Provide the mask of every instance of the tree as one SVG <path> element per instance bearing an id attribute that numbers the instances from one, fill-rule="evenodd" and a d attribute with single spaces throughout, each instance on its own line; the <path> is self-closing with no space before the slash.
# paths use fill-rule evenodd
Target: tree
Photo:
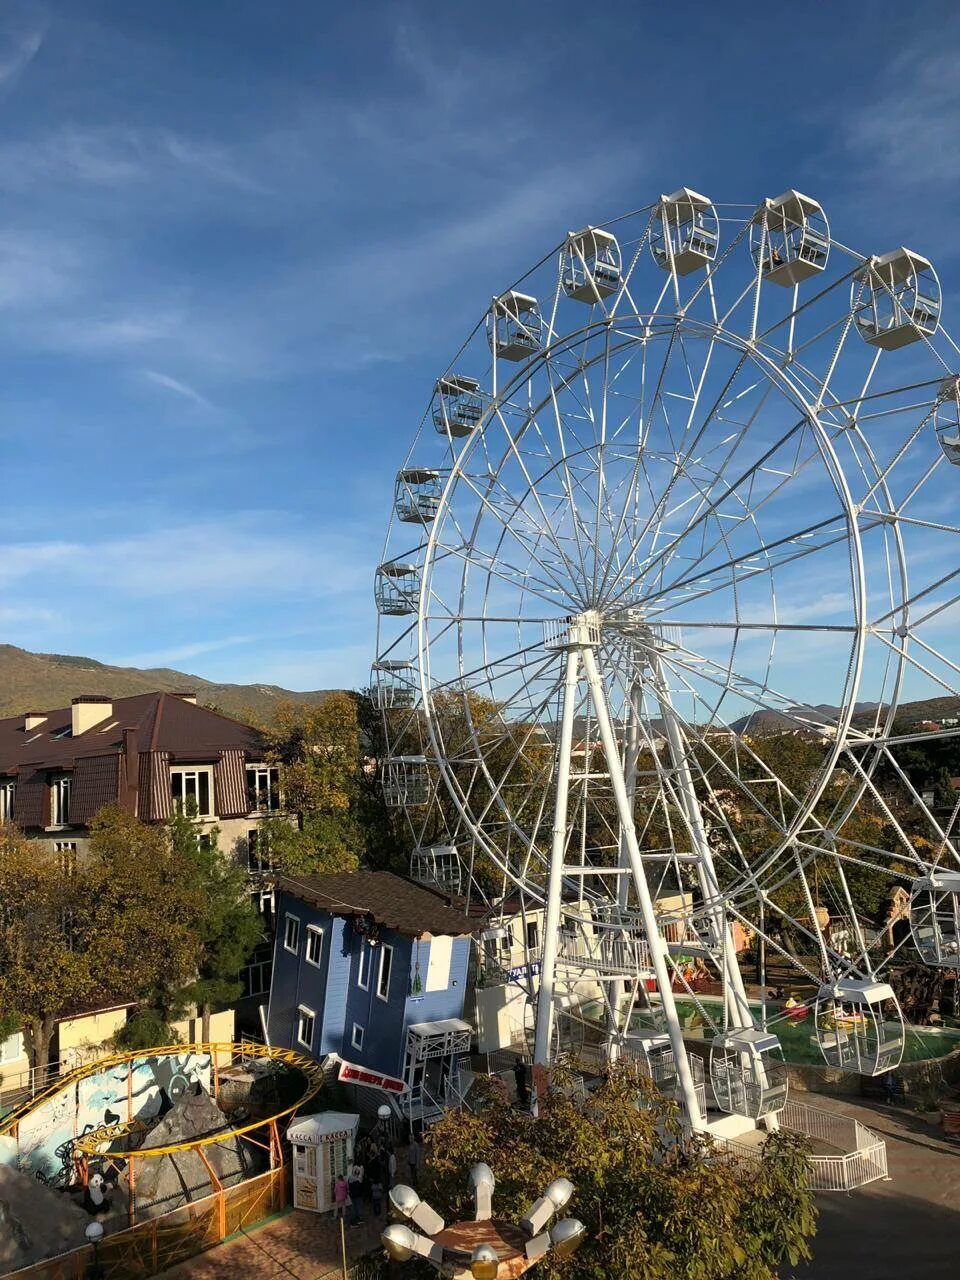
<path id="1" fill-rule="evenodd" d="M 286 818 L 268 817 L 262 821 L 260 835 L 277 870 L 297 874 L 356 869 L 364 848 L 364 832 L 360 817 L 361 740 L 355 695 L 336 691 L 314 707 L 285 702 L 277 708 L 274 726 L 263 730 L 267 741 L 266 759 L 279 766 L 281 790 L 286 808 L 299 816 L 295 827 Z"/>
<path id="2" fill-rule="evenodd" d="M 198 1006 L 201 1016 L 201 1037 L 206 1044 L 210 1038 L 210 1018 L 214 1005 L 228 1005 L 241 994 L 240 970 L 262 936 L 262 922 L 250 900 L 244 872 L 224 857 L 218 847 L 219 829 L 206 827 L 189 814 L 178 812 L 168 825 L 171 851 L 179 868 L 181 887 L 189 901 L 191 931 L 194 936 L 195 975 L 180 994 Z"/>
<path id="3" fill-rule="evenodd" d="M 562 1261 L 549 1255 L 537 1265 L 539 1280 L 607 1280 L 612 1276 L 647 1280 L 772 1280 L 779 1265 L 808 1258 L 816 1219 L 813 1197 L 806 1187 L 806 1140 L 782 1130 L 768 1137 L 756 1167 L 737 1165 L 714 1151 L 708 1157 L 705 1139 L 684 1137 L 675 1105 L 663 1101 L 630 1065 L 614 1068 L 593 1094 L 575 1097 L 569 1076 L 559 1069 L 536 1118 L 521 1116 L 489 1085 L 480 1114 L 449 1112 L 428 1131 L 425 1197 L 449 1221 L 473 1216 L 465 1177 L 472 1163 L 485 1161 L 496 1175 L 495 1216 L 518 1221 L 552 1179 L 565 1175 L 577 1189 L 565 1212 L 584 1221 L 588 1239 L 574 1257 Z"/>
<path id="4" fill-rule="evenodd" d="M 47 1064 L 56 1018 L 70 1003 L 84 998 L 90 990 L 92 976 L 87 954 L 75 947 L 69 924 L 76 903 L 76 886 L 64 877 L 55 855 L 36 842 L 28 841 L 14 826 L 0 826 L 0 1008 L 3 1012 L 3 1032 L 22 1027 L 26 1051 L 31 1068 Z"/>

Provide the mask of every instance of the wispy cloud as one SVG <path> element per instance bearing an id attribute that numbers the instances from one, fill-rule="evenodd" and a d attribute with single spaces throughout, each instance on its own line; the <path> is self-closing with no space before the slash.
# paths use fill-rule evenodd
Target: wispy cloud
<path id="1" fill-rule="evenodd" d="M 217 406 L 191 386 L 168 375 L 161 372 L 145 368 L 142 372 L 144 378 L 154 384 L 166 389 L 200 407 L 210 410 L 216 410 Z"/>
<path id="2" fill-rule="evenodd" d="M 16 85 L 23 73 L 35 59 L 43 45 L 46 32 L 44 25 L 38 25 L 26 30 L 0 35 L 0 93 L 8 92 Z"/>

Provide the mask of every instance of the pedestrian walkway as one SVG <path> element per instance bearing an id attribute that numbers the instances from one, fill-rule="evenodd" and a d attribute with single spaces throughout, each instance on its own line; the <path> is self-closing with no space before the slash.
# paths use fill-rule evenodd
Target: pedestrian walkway
<path id="1" fill-rule="evenodd" d="M 341 1246 L 339 1222 L 332 1221 L 328 1214 L 320 1215 L 299 1210 L 294 1210 L 240 1235 L 162 1274 L 165 1280 L 291 1280 L 313 1280 L 341 1275 Z M 380 1232 L 387 1221 L 384 1216 L 374 1220 L 368 1216 L 359 1226 L 346 1228 L 348 1260 L 353 1260 L 378 1248 Z"/>
<path id="2" fill-rule="evenodd" d="M 861 1276 L 866 1280 L 950 1280 L 960 1274 L 960 1140 L 943 1137 L 943 1132 L 903 1108 L 882 1106 L 870 1107 L 843 1100 L 818 1096 L 811 1099 L 819 1107 L 853 1117 L 886 1140 L 890 1181 L 875 1183 L 851 1194 L 824 1193 L 817 1196 L 820 1213 L 812 1263 L 784 1272 L 781 1280 L 842 1280 L 846 1277 Z"/>

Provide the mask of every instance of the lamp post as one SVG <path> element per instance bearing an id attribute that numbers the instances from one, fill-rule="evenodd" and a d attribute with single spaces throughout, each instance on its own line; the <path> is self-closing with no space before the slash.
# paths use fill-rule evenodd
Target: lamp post
<path id="1" fill-rule="evenodd" d="M 106 1271 L 99 1260 L 99 1244 L 104 1234 L 103 1223 L 96 1219 L 92 1219 L 85 1228 L 85 1235 L 87 1242 L 93 1247 L 93 1261 L 86 1273 L 86 1280 L 103 1280 Z"/>
<path id="2" fill-rule="evenodd" d="M 517 1226 L 492 1217 L 492 1195 L 496 1181 L 487 1164 L 474 1164 L 469 1176 L 475 1207 L 474 1219 L 447 1226 L 441 1217 L 411 1188 L 400 1183 L 390 1191 L 391 1204 L 407 1222 L 393 1222 L 380 1235 L 387 1254 L 394 1261 L 405 1262 L 416 1256 L 428 1260 L 440 1274 L 453 1280 L 514 1280 L 529 1270 L 550 1251 L 559 1258 L 571 1255 L 585 1239 L 586 1227 L 577 1219 L 567 1218 L 549 1227 L 550 1220 L 573 1197 L 574 1185 L 563 1177 L 551 1183 Z"/>

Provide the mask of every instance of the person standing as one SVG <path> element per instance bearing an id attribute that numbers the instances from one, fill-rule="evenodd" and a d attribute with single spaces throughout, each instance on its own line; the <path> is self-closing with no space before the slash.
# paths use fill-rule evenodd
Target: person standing
<path id="1" fill-rule="evenodd" d="M 388 1148 L 387 1154 L 386 1171 L 386 1176 L 387 1180 L 386 1185 L 388 1191 L 396 1184 L 397 1160 L 395 1150 L 392 1144 Z"/>
<path id="2" fill-rule="evenodd" d="M 361 1199 L 363 1194 L 364 1166 L 355 1162 L 350 1169 L 348 1179 L 348 1186 L 351 1212 L 350 1225 L 358 1225 L 361 1220 Z"/>
<path id="3" fill-rule="evenodd" d="M 530 1100 L 527 1065 L 522 1057 L 518 1057 L 513 1069 L 515 1078 L 518 1102 L 525 1109 L 529 1108 Z"/>
<path id="4" fill-rule="evenodd" d="M 334 1218 L 344 1218 L 349 1201 L 349 1187 L 345 1175 L 341 1173 L 336 1180 L 334 1188 Z"/>
<path id="5" fill-rule="evenodd" d="M 418 1184 L 420 1170 L 422 1162 L 422 1149 L 417 1139 L 415 1132 L 411 1132 L 407 1153 L 407 1160 L 409 1169 L 410 1185 L 415 1188 Z"/>

